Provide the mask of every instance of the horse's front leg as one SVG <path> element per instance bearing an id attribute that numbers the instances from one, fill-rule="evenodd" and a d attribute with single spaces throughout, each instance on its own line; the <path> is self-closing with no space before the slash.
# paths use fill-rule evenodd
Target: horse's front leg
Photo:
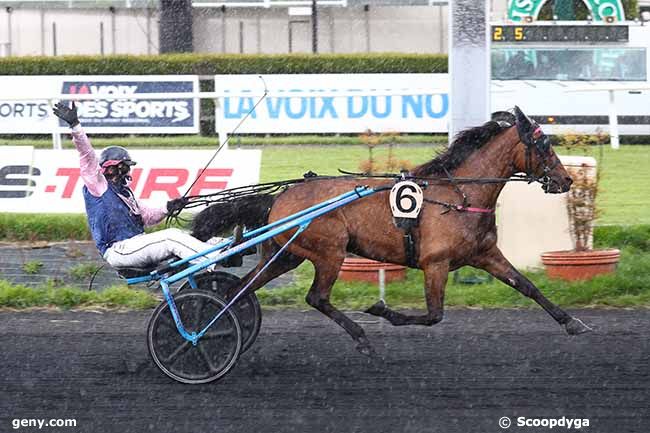
<path id="1" fill-rule="evenodd" d="M 431 263 L 424 266 L 425 286 L 425 294 L 428 312 L 424 315 L 408 315 L 391 310 L 385 303 L 381 300 L 368 309 L 366 313 L 382 317 L 388 320 L 391 324 L 396 326 L 407 325 L 418 325 L 431 326 L 439 322 L 443 319 L 443 314 L 444 292 L 447 280 L 449 269 L 449 264 L 447 260 L 442 262 Z"/>
<path id="2" fill-rule="evenodd" d="M 488 272 L 501 281 L 515 289 L 536 302 L 561 325 L 564 326 L 566 332 L 570 335 L 576 335 L 591 331 L 591 329 L 580 320 L 572 317 L 556 305 L 547 299 L 535 285 L 518 271 L 514 267 L 503 255 L 497 247 L 494 247 L 471 264 Z"/>

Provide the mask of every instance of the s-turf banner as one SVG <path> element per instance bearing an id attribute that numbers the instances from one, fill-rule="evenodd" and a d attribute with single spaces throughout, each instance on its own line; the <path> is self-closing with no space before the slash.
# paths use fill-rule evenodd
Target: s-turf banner
<path id="1" fill-rule="evenodd" d="M 84 213 L 85 209 L 82 193 L 83 182 L 80 177 L 79 156 L 75 150 L 34 150 L 30 147 L 0 147 L 0 212 L 53 213 Z M 210 150 L 130 150 L 131 157 L 138 163 L 132 169 L 132 188 L 137 198 L 152 206 L 164 206 L 167 200 L 181 196 L 193 182 L 214 152 Z M 230 188 L 252 184 L 259 182 L 261 150 L 227 150 L 223 149 L 190 191 L 190 195 L 207 194 Z M 195 208 L 196 212 L 204 208 Z"/>

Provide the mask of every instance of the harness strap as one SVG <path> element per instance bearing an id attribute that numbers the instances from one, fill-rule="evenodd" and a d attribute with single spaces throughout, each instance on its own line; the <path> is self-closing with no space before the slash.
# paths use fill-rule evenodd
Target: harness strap
<path id="1" fill-rule="evenodd" d="M 397 217 L 393 217 L 393 222 L 397 228 L 403 231 L 403 243 L 406 259 L 406 264 L 410 267 L 414 268 L 417 267 L 418 257 L 418 249 L 413 228 L 418 226 L 419 219 L 414 219 Z"/>
<path id="2" fill-rule="evenodd" d="M 409 267 L 413 268 L 417 267 L 418 256 L 417 251 L 416 245 L 412 230 L 412 226 L 410 225 L 405 228 L 405 232 L 403 238 L 404 245 L 406 256 L 406 262 Z"/>
<path id="3" fill-rule="evenodd" d="M 455 204 L 424 198 L 424 202 L 435 204 L 446 208 L 446 210 L 442 213 L 446 213 L 452 210 L 460 212 L 481 213 L 494 213 L 494 209 L 475 207 L 468 206 Z"/>

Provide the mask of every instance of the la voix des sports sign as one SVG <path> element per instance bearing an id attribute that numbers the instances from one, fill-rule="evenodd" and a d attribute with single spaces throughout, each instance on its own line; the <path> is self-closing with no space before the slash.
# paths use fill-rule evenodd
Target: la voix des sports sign
<path id="1" fill-rule="evenodd" d="M 448 74 L 297 74 L 293 75 L 269 75 L 263 77 L 264 81 L 257 75 L 215 75 L 215 92 L 223 92 L 227 95 L 219 100 L 216 109 L 216 129 L 221 132 L 229 133 L 250 113 L 237 131 L 241 133 L 360 133 L 369 129 L 376 132 L 446 132 L 448 128 L 449 100 Z M 265 84 L 269 91 L 268 96 L 260 101 L 260 97 L 264 94 Z"/>
<path id="2" fill-rule="evenodd" d="M 90 133 L 141 133 L 190 134 L 199 132 L 199 100 L 190 98 L 176 99 L 138 99 L 138 94 L 157 93 L 188 93 L 199 92 L 198 76 L 0 76 L 0 130 L 4 133 L 37 134 L 64 132 L 68 126 L 52 114 L 51 100 L 46 99 L 58 95 L 70 95 L 71 100 L 76 95 L 96 95 L 98 99 L 77 101 L 79 118 L 86 131 Z M 128 99 L 100 99 L 104 96 L 122 96 Z"/>
<path id="3" fill-rule="evenodd" d="M 38 150 L 25 146 L 0 146 L 0 212 L 55 213 L 84 213 L 85 209 L 82 192 L 83 182 L 80 176 L 78 153 L 74 150 Z M 132 168 L 132 188 L 136 197 L 152 207 L 163 207 L 167 200 L 181 196 L 194 181 L 214 152 L 210 150 L 130 150 L 130 155 L 138 164 Z M 230 188 L 258 183 L 261 158 L 261 150 L 227 150 L 223 149 L 191 189 L 189 195 L 207 194 Z M 204 208 L 194 208 L 195 212 Z"/>

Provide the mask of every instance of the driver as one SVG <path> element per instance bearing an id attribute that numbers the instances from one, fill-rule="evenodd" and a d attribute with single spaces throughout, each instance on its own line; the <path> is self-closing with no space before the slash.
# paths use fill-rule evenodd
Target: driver
<path id="1" fill-rule="evenodd" d="M 158 264 L 173 255 L 181 258 L 185 258 L 210 248 L 211 244 L 205 243 L 178 229 L 170 228 L 146 234 L 143 228 L 159 223 L 167 214 L 183 208 L 187 203 L 187 199 L 182 197 L 168 201 L 165 208 L 150 208 L 137 200 L 129 186 L 131 180 L 130 167 L 136 164 L 131 158 L 126 149 L 116 146 L 109 147 L 103 150 L 98 160 L 87 136 L 81 127 L 74 102 L 69 106 L 59 101 L 52 112 L 71 126 L 72 140 L 80 156 L 80 175 L 84 183 L 83 192 L 88 222 L 92 236 L 101 255 L 114 268 L 134 267 L 139 268 Z M 213 252 L 205 257 L 215 257 L 219 252 Z M 200 258 L 191 262 L 197 263 L 206 259 Z"/>

